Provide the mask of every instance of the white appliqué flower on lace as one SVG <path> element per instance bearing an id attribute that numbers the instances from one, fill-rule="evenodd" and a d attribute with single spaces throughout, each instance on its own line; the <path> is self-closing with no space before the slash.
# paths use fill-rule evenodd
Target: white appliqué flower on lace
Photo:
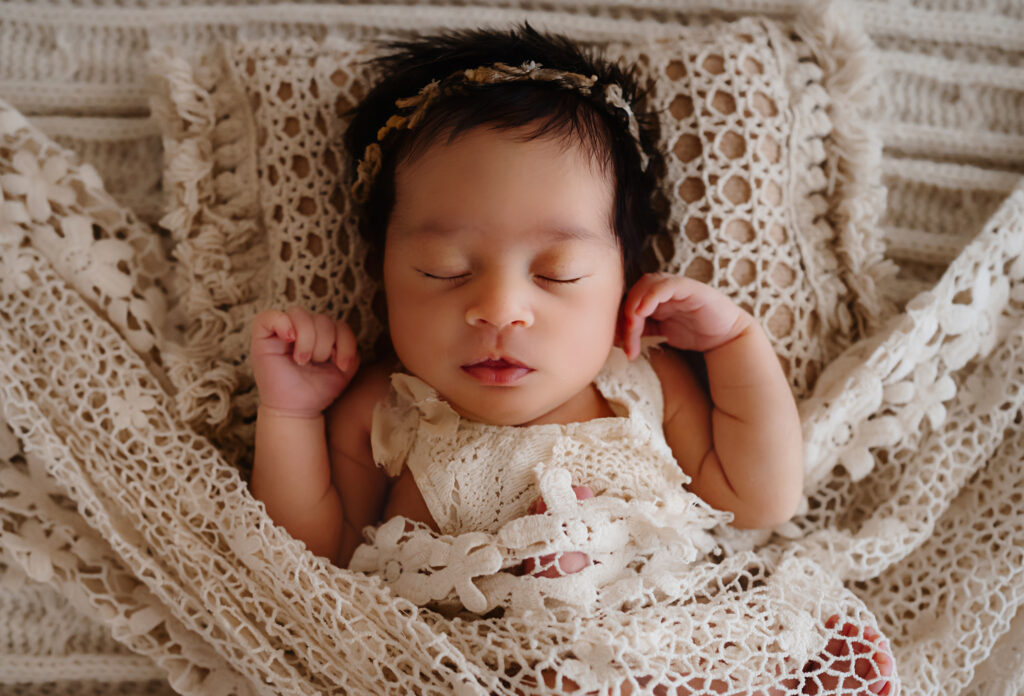
<path id="1" fill-rule="evenodd" d="M 52 213 L 51 201 L 66 207 L 70 205 L 77 199 L 71 187 L 60 183 L 61 179 L 67 174 L 69 167 L 67 160 L 60 156 L 55 155 L 47 158 L 41 168 L 36 156 L 27 151 L 23 150 L 14 154 L 12 161 L 16 173 L 0 175 L 0 184 L 7 191 L 13 194 L 25 197 L 28 212 L 32 219 L 38 221 L 47 221 Z"/>
<path id="2" fill-rule="evenodd" d="M 851 440 L 849 445 L 842 449 L 838 457 L 839 462 L 847 471 L 854 482 L 859 481 L 869 474 L 873 468 L 875 463 L 874 455 L 870 452 L 870 448 L 876 447 L 889 446 L 896 444 L 904 432 L 898 419 L 893 416 L 883 416 L 876 418 L 872 418 L 863 423 Z"/>
<path id="3" fill-rule="evenodd" d="M 33 284 L 29 272 L 32 266 L 32 258 L 26 253 L 18 250 L 26 236 L 22 226 L 31 221 L 27 208 L 21 201 L 8 198 L 6 193 L 5 177 L 11 175 L 4 175 L 0 180 L 0 200 L 0 294 L 7 295 L 26 290 Z"/>
<path id="4" fill-rule="evenodd" d="M 475 612 L 487 611 L 488 600 L 475 584 L 474 579 L 494 574 L 501 569 L 502 555 L 485 533 L 470 533 L 457 536 L 437 535 L 423 524 L 413 523 L 411 529 L 406 528 L 407 518 L 395 517 L 376 529 L 372 543 L 358 547 L 348 567 L 352 570 L 379 574 L 395 593 L 421 606 L 433 601 L 443 599 L 454 591 L 465 608 Z"/>
<path id="5" fill-rule="evenodd" d="M 0 293 L 7 295 L 28 289 L 32 283 L 27 271 L 31 268 L 31 258 L 17 250 L 25 236 L 20 224 L 30 221 L 25 207 L 18 201 L 10 201 L 5 199 L 3 188 L 0 186 Z"/>
<path id="6" fill-rule="evenodd" d="M 55 561 L 66 563 L 71 554 L 61 550 L 64 540 L 56 533 L 48 535 L 42 525 L 37 520 L 29 520 L 18 529 L 16 534 L 10 535 L 6 541 L 6 545 L 15 556 L 29 578 L 38 582 L 47 582 L 53 577 Z"/>
<path id="7" fill-rule="evenodd" d="M 939 378 L 937 361 L 933 360 L 919 365 L 914 369 L 911 379 L 886 386 L 884 390 L 885 400 L 892 404 L 900 405 L 907 404 L 904 413 L 901 418 L 909 431 L 916 431 L 923 417 L 927 417 L 932 430 L 938 429 L 945 420 L 947 413 L 944 404 L 955 396 L 957 391 L 956 384 L 950 376 L 946 375 Z"/>
<path id="8" fill-rule="evenodd" d="M 21 201 L 7 199 L 4 192 L 4 188 L 0 185 L 0 248 L 11 246 L 15 246 L 20 243 L 22 236 L 20 225 L 30 222 L 28 212 Z"/>
<path id="9" fill-rule="evenodd" d="M 150 332 L 150 328 L 156 323 L 153 316 L 152 305 L 141 299 L 133 297 L 123 299 L 117 298 L 113 299 L 108 308 L 108 315 L 116 325 L 120 327 L 129 343 L 136 351 L 143 353 L 150 350 L 156 342 L 155 336 Z M 132 330 L 129 320 L 129 314 L 138 322 L 140 329 Z M 150 302 L 155 302 L 154 297 L 150 297 Z"/>
<path id="10" fill-rule="evenodd" d="M 29 254 L 16 248 L 6 248 L 4 230 L 0 227 L 0 248 L 3 252 L 0 256 L 0 295 L 6 296 L 29 289 L 33 283 L 30 274 L 33 261 Z"/>
<path id="11" fill-rule="evenodd" d="M 962 389 L 962 402 L 975 413 L 991 413 L 1003 404 L 1012 400 L 1010 389 L 1002 377 L 994 374 L 988 365 L 983 365 L 966 379 Z"/>
<path id="12" fill-rule="evenodd" d="M 147 424 L 147 411 L 155 408 L 157 404 L 154 398 L 146 394 L 136 385 L 129 385 L 125 391 L 124 396 L 113 394 L 108 396 L 108 406 L 113 418 L 114 428 L 121 429 L 132 425 L 137 429 L 143 429 Z"/>
<path id="13" fill-rule="evenodd" d="M 60 263 L 66 269 L 112 297 L 126 296 L 131 290 L 131 277 L 117 267 L 121 261 L 129 261 L 132 257 L 132 248 L 126 243 L 118 240 L 108 239 L 95 240 L 93 236 L 93 221 L 85 216 L 77 215 L 69 215 L 61 221 L 61 229 L 64 239 L 60 249 Z"/>

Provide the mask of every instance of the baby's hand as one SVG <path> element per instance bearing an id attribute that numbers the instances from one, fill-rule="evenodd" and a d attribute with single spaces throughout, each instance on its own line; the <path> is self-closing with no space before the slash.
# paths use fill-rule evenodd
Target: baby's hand
<path id="1" fill-rule="evenodd" d="M 641 336 L 664 336 L 670 345 L 678 349 L 704 352 L 712 350 L 740 335 L 754 323 L 752 317 L 721 292 L 694 279 L 662 273 L 651 273 L 643 276 L 630 290 L 624 302 L 620 326 L 619 342 L 629 358 L 634 359 L 640 352 Z"/>
<path id="2" fill-rule="evenodd" d="M 525 559 L 522 563 L 523 571 L 536 577 L 556 578 L 578 572 L 590 565 L 590 558 L 585 554 L 578 551 L 572 551 L 559 554 L 551 554 Z M 587 486 L 574 486 L 573 490 L 578 500 L 584 500 L 595 497 L 593 491 Z M 530 507 L 529 514 L 541 514 L 548 510 L 543 498 L 537 498 Z M 538 566 L 542 570 L 537 570 Z"/>
<path id="3" fill-rule="evenodd" d="M 315 315 L 294 306 L 285 312 L 273 310 L 263 311 L 255 318 L 252 330 L 250 358 L 260 397 L 260 405 L 286 415 L 309 417 L 320 415 L 345 389 L 358 367 L 355 336 L 345 322 L 332 320 L 324 315 Z"/>

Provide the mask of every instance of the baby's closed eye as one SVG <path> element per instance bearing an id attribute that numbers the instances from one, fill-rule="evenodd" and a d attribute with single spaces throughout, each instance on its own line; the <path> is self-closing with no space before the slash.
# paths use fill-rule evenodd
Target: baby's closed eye
<path id="1" fill-rule="evenodd" d="M 537 281 L 543 284 L 562 285 L 571 285 L 589 276 L 580 269 L 566 269 L 551 268 L 531 272 L 532 277 Z M 437 267 L 415 267 L 416 272 L 426 279 L 452 283 L 466 281 L 478 274 L 469 269 Z"/>
<path id="2" fill-rule="evenodd" d="M 538 274 L 534 276 L 540 282 L 545 283 L 565 285 L 576 283 L 587 276 L 582 275 L 572 277 L 571 274 L 556 274 L 548 275 Z"/>
<path id="3" fill-rule="evenodd" d="M 439 270 L 431 272 L 420 269 L 416 269 L 421 275 L 429 279 L 442 281 L 455 282 L 467 279 L 471 275 L 469 271 L 445 271 Z"/>

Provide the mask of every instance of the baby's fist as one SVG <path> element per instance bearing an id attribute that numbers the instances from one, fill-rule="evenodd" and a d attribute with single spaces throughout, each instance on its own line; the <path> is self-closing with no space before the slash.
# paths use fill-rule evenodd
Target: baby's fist
<path id="1" fill-rule="evenodd" d="M 250 357 L 262 407 L 269 408 L 287 415 L 310 417 L 321 414 L 345 389 L 358 367 L 355 337 L 346 323 L 293 306 L 285 312 L 270 310 L 259 313 L 253 322 Z"/>
<path id="2" fill-rule="evenodd" d="M 663 273 L 650 273 L 645 275 L 630 289 L 623 303 L 618 340 L 629 358 L 633 360 L 640 352 L 641 336 L 664 336 L 670 346 L 685 350 L 710 351 L 737 337 L 753 325 L 753 319 L 726 295 L 708 285 L 687 277 Z"/>

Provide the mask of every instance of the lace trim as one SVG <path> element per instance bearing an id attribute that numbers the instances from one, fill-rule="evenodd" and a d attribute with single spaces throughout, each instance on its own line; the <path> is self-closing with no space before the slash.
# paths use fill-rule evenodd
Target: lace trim
<path id="1" fill-rule="evenodd" d="M 821 163 L 811 168 L 793 166 L 792 170 L 807 192 L 806 203 L 795 208 L 802 221 L 798 228 L 808 232 L 803 259 L 807 266 L 807 278 L 819 294 L 819 308 L 831 308 L 841 332 L 832 335 L 839 341 L 831 346 L 830 356 L 849 345 L 850 337 L 867 335 L 896 313 L 895 306 L 883 297 L 879 287 L 896 276 L 897 265 L 884 258 L 885 245 L 879 220 L 885 208 L 885 189 L 881 182 L 881 139 L 876 130 L 868 127 L 864 112 L 875 96 L 878 79 L 869 40 L 862 32 L 851 32 L 844 24 L 849 21 L 832 3 L 807 8 L 797 16 L 794 27 L 801 40 L 785 41 L 778 26 L 768 25 L 778 51 L 788 53 L 793 64 L 792 84 L 804 87 L 795 91 L 798 117 L 793 127 L 794 152 L 800 151 L 799 161 Z"/>

